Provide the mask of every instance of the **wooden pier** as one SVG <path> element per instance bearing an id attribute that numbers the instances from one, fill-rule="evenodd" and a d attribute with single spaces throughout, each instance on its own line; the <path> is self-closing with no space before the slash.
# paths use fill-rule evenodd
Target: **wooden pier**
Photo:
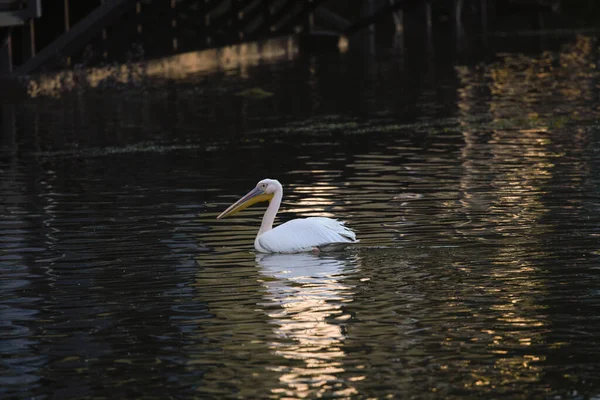
<path id="1" fill-rule="evenodd" d="M 338 0 L 118 0 L 0 0 L 0 75 L 25 75 L 45 70 L 68 67 L 83 62 L 97 63 L 119 61 L 137 44 L 144 56 L 151 58 L 292 34 L 299 35 L 308 46 L 337 46 L 340 38 L 351 38 L 360 32 L 374 36 L 374 24 L 387 19 L 398 35 L 406 34 L 405 24 L 409 22 L 424 27 L 427 35 L 431 35 L 432 27 L 441 20 L 458 36 L 462 33 L 465 18 L 477 21 L 477 32 L 485 34 L 489 28 L 491 16 L 500 8 L 508 5 L 539 15 L 560 10 L 560 0 L 403 0 L 363 0 L 350 2 Z"/>

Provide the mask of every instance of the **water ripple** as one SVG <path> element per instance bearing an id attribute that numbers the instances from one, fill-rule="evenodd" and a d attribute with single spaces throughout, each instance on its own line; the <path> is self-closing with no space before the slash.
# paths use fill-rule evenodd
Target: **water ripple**
<path id="1" fill-rule="evenodd" d="M 278 101 L 257 104 L 236 96 L 236 103 L 209 101 L 174 83 L 174 100 L 151 95 L 37 99 L 16 108 L 21 131 L 19 156 L 0 154 L 0 396 L 10 398 L 90 398 L 153 397 L 165 393 L 177 398 L 493 398 L 595 398 L 600 393 L 599 368 L 600 201 L 598 111 L 593 103 L 597 79 L 593 38 L 581 36 L 559 50 L 533 57 L 513 54 L 476 66 L 450 66 L 405 99 L 403 88 L 412 88 L 385 59 L 380 66 L 385 83 L 370 82 L 387 96 L 347 96 L 354 101 L 333 102 L 325 81 L 337 82 L 335 99 L 350 80 L 334 61 L 315 57 L 308 71 L 302 63 L 263 66 L 255 71 L 269 86 L 274 78 L 282 88 L 272 96 Z M 257 255 L 252 246 L 265 207 L 258 205 L 222 221 L 215 216 L 266 176 L 282 180 L 286 192 L 277 223 L 298 217 L 321 216 L 340 218 L 356 231 L 361 242 L 342 253 Z M 314 109 L 308 98 L 281 93 L 304 93 L 308 81 L 325 107 Z M 223 91 L 240 83 L 236 77 L 223 81 Z M 288 67 L 304 78 L 289 81 Z M 104 110 L 99 120 L 88 110 Z"/>

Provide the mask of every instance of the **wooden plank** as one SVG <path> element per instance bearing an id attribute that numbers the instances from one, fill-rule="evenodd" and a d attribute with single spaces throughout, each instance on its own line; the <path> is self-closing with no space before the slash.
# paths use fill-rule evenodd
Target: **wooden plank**
<path id="1" fill-rule="evenodd" d="M 84 45 L 110 23 L 113 22 L 130 7 L 132 7 L 134 0 L 108 0 L 93 11 L 86 17 L 71 27 L 69 31 L 59 37 L 53 42 L 40 51 L 35 57 L 29 60 L 15 70 L 15 74 L 28 74 L 33 72 L 52 59 L 59 53 L 63 55 L 67 55 Z"/>
<path id="2" fill-rule="evenodd" d="M 0 11 L 15 11 L 23 9 L 27 9 L 33 12 L 31 16 L 36 18 L 41 16 L 41 0 L 0 0 Z M 34 11 L 39 10 L 39 14 Z"/>
<path id="3" fill-rule="evenodd" d="M 41 0 L 27 0 L 26 4 L 23 0 L 12 1 L 14 0 L 0 0 L 0 23 L 0 27 L 16 26 L 23 25 L 31 18 L 39 18 L 41 15 Z M 24 5 L 27 4 L 26 8 L 20 9 L 16 9 L 20 5 Z"/>
<path id="4" fill-rule="evenodd" d="M 37 17 L 41 16 L 41 4 L 41 0 L 0 0 L 0 10 L 4 11 L 9 10 L 13 11 L 23 9 L 29 9 L 33 13 L 31 17 Z M 39 10 L 40 12 L 39 14 L 35 13 L 36 10 Z"/>
<path id="5" fill-rule="evenodd" d="M 0 27 L 6 27 L 23 25 L 27 18 L 22 11 L 16 11 L 14 12 L 0 12 Z"/>

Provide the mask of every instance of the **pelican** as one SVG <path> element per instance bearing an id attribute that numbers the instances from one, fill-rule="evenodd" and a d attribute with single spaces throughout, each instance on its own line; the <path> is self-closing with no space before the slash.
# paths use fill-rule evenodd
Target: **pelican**
<path id="1" fill-rule="evenodd" d="M 280 206 L 283 195 L 283 187 L 279 181 L 272 179 L 264 179 L 259 181 L 256 187 L 220 214 L 217 219 L 232 215 L 258 202 L 268 201 L 269 205 L 263 217 L 262 222 L 254 243 L 255 249 L 261 253 L 297 253 L 309 251 L 317 251 L 324 246 L 353 243 L 357 242 L 355 233 L 344 225 L 344 223 L 331 218 L 319 217 L 300 218 L 289 221 L 273 228 L 273 223 Z"/>

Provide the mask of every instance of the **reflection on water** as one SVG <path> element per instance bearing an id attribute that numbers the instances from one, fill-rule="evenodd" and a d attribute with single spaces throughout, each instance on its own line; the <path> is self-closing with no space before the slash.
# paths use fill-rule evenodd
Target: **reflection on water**
<path id="1" fill-rule="evenodd" d="M 27 95 L 33 98 L 43 96 L 59 97 L 67 91 L 75 91 L 112 88 L 123 86 L 131 86 L 138 87 L 142 85 L 149 79 L 171 79 L 175 80 L 193 78 L 196 74 L 239 68 L 241 77 L 246 75 L 248 68 L 259 64 L 261 60 L 279 60 L 292 59 L 299 50 L 294 36 L 267 39 L 261 42 L 242 43 L 218 48 L 183 53 L 172 56 L 140 62 L 129 62 L 125 64 L 91 68 L 76 68 L 59 72 L 40 74 L 27 82 Z"/>
<path id="2" fill-rule="evenodd" d="M 279 380 L 285 386 L 270 390 L 273 394 L 290 398 L 316 398 L 324 395 L 347 396 L 358 394 L 351 382 L 365 378 L 361 376 L 348 377 L 344 372 L 345 353 L 343 349 L 345 322 L 352 316 L 342 307 L 352 301 L 352 287 L 341 282 L 346 274 L 356 273 L 359 266 L 358 256 L 348 258 L 325 256 L 320 257 L 309 253 L 307 254 L 269 255 L 260 254 L 255 257 L 261 272 L 265 277 L 264 283 L 269 293 L 265 299 L 267 308 L 270 304 L 279 306 L 280 310 L 275 310 L 267 313 L 276 327 L 274 331 L 277 338 L 282 338 L 270 344 L 271 351 L 278 356 L 297 361 L 291 368 L 275 366 L 271 367 L 280 374 Z"/>
<path id="3" fill-rule="evenodd" d="M 328 55 L 157 84 L 156 93 L 106 91 L 71 93 L 49 100 L 43 96 L 3 106 L 0 169 L 0 397 L 101 398 L 167 396 L 182 398 L 491 398 L 596 398 L 600 393 L 599 250 L 600 205 L 597 41 L 581 36 L 555 51 L 532 55 L 509 53 L 482 64 L 456 67 L 446 62 L 412 65 L 410 60 L 383 57 L 376 63 Z M 261 177 L 279 178 L 286 191 L 277 224 L 296 217 L 327 216 L 346 220 L 362 241 L 343 253 L 264 255 L 253 253 L 253 243 L 265 206 L 256 205 L 223 222 L 215 217 Z M 232 95 L 252 86 L 272 92 L 273 96 L 255 99 Z"/>

